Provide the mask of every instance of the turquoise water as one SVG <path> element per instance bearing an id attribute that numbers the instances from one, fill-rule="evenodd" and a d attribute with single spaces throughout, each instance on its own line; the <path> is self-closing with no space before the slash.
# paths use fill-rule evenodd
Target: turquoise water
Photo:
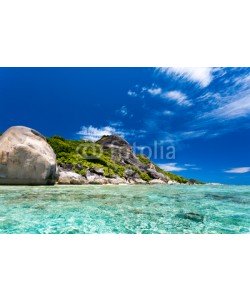
<path id="1" fill-rule="evenodd" d="M 29 233 L 54 234 L 99 233 L 126 233 L 130 234 L 137 233 L 147 234 L 158 233 L 248 233 L 250 229 L 250 186 L 187 186 L 183 185 L 171 186 L 164 185 L 146 186 L 67 186 L 33 187 L 8 187 L 0 186 L 0 233 Z"/>

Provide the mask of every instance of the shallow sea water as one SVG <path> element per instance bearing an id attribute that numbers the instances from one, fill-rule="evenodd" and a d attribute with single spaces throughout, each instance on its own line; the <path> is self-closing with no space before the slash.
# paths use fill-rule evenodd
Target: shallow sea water
<path id="1" fill-rule="evenodd" d="M 250 233 L 250 186 L 211 186 L 207 185 L 195 186 L 178 185 L 174 186 L 162 185 L 149 186 L 145 185 L 127 186 L 59 186 L 25 187 L 0 186 L 0 233 L 67 234 L 119 233 L 134 234 L 183 233 Z"/>

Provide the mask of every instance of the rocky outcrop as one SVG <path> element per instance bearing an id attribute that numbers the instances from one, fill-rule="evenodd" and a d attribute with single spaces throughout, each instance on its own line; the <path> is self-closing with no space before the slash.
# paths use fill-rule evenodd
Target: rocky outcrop
<path id="1" fill-rule="evenodd" d="M 169 178 L 161 173 L 158 172 L 154 169 L 149 168 L 148 170 L 147 168 L 147 173 L 149 174 L 151 178 L 156 179 L 163 180 L 161 181 L 168 182 L 169 180 Z"/>
<path id="2" fill-rule="evenodd" d="M 179 183 L 178 182 L 173 180 L 169 180 L 168 183 L 170 185 L 172 185 L 181 184 Z"/>
<path id="3" fill-rule="evenodd" d="M 122 184 L 128 184 L 129 182 L 125 179 L 118 176 L 114 176 L 114 178 L 108 178 L 102 175 L 98 175 L 89 171 L 87 171 L 86 176 L 82 176 L 72 171 L 63 170 L 60 167 L 59 172 L 58 184 L 64 185 L 71 184 L 77 185 L 88 184 L 113 184 L 117 185 Z"/>
<path id="4" fill-rule="evenodd" d="M 59 172 L 58 184 L 66 185 L 69 184 L 76 184 L 74 185 L 86 184 L 88 183 L 86 179 L 82 176 L 76 173 L 71 171 L 61 170 Z"/>
<path id="5" fill-rule="evenodd" d="M 17 185 L 41 185 L 54 184 L 57 179 L 57 173 L 56 156 L 53 150 L 42 135 L 33 129 L 21 126 L 16 126 L 8 129 L 0 138 L 0 184 Z"/>
<path id="6" fill-rule="evenodd" d="M 160 179 L 154 179 L 150 181 L 149 180 L 149 184 L 153 184 L 151 185 L 156 184 L 166 184 L 166 182 Z"/>
<path id="7" fill-rule="evenodd" d="M 95 143 L 91 144 L 92 150 L 87 148 L 90 143 L 86 142 L 86 149 L 92 154 L 87 158 L 81 155 L 78 151 L 79 146 L 84 147 L 85 144 L 80 141 L 72 141 L 59 137 L 45 138 L 38 132 L 32 129 L 21 126 L 17 126 L 9 128 L 0 138 L 0 184 L 19 185 L 33 185 L 60 184 L 167 184 L 174 184 L 178 183 L 169 179 L 168 174 L 151 162 L 148 158 L 141 155 L 135 155 L 132 148 L 127 141 L 120 137 L 115 135 L 105 136 Z M 56 156 L 53 150 L 54 149 L 58 156 L 58 168 L 57 165 Z M 99 158 L 98 151 L 102 153 Z M 97 153 L 92 149 L 98 149 Z"/>
<path id="8" fill-rule="evenodd" d="M 136 178 L 132 180 L 131 183 L 138 184 L 144 184 L 148 183 L 140 178 Z"/>
<path id="9" fill-rule="evenodd" d="M 162 181 L 166 183 L 170 180 L 167 176 L 157 171 L 154 164 L 150 162 L 148 165 L 141 162 L 138 158 L 134 153 L 132 148 L 127 141 L 120 137 L 115 135 L 111 135 L 109 136 L 103 136 L 97 143 L 101 145 L 105 149 L 111 151 L 113 160 L 122 165 L 131 165 L 136 168 L 142 172 L 146 172 L 152 179 L 157 179 Z M 124 176 L 129 182 L 138 183 L 147 183 L 141 179 L 137 172 L 133 169 L 128 168 L 125 172 Z"/>
<path id="10" fill-rule="evenodd" d="M 90 171 L 87 171 L 86 176 L 86 180 L 87 178 L 88 183 L 93 184 L 105 184 L 109 183 L 108 178 L 104 177 L 103 175 L 99 175 Z"/>
<path id="11" fill-rule="evenodd" d="M 127 141 L 120 137 L 116 135 L 111 135 L 109 136 L 103 136 L 97 143 L 101 145 L 102 146 L 104 150 L 108 150 L 111 151 L 113 160 L 122 165 L 126 165 L 127 164 L 133 165 L 139 168 L 143 168 L 143 165 L 133 152 L 132 148 Z"/>
<path id="12" fill-rule="evenodd" d="M 128 184 L 128 181 L 125 179 L 118 176 L 117 176 L 113 178 L 109 178 L 108 181 L 109 184 L 113 184 L 117 185 L 122 184 Z"/>

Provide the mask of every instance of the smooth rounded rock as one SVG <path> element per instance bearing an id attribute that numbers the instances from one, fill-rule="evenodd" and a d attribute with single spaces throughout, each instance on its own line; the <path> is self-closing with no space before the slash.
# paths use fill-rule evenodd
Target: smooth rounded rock
<path id="1" fill-rule="evenodd" d="M 47 142 L 45 137 L 44 137 L 38 132 L 30 128 L 20 126 L 16 126 L 8 129 L 0 138 L 0 184 L 9 185 L 48 185 L 55 184 L 57 177 L 57 171 L 56 156 L 53 150 Z"/>

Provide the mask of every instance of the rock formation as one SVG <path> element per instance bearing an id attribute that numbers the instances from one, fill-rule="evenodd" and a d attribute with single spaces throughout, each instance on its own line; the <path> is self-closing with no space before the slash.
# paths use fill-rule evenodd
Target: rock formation
<path id="1" fill-rule="evenodd" d="M 112 159 L 118 163 L 125 166 L 130 165 L 138 169 L 142 172 L 146 172 L 152 179 L 160 180 L 159 183 L 164 182 L 162 183 L 167 183 L 170 179 L 165 175 L 161 173 L 156 171 L 155 166 L 150 162 L 148 165 L 141 162 L 138 158 L 134 153 L 132 148 L 127 141 L 120 137 L 115 135 L 108 136 L 103 136 L 97 143 L 101 145 L 105 149 L 111 150 L 112 155 Z M 138 183 L 145 183 L 133 169 L 128 168 L 125 172 L 125 177 L 129 182 Z"/>
<path id="2" fill-rule="evenodd" d="M 55 184 L 57 177 L 57 173 L 56 156 L 53 150 L 42 135 L 33 129 L 21 126 L 16 126 L 8 129 L 0 138 L 0 184 L 17 185 L 40 185 Z"/>
<path id="3" fill-rule="evenodd" d="M 153 184 L 165 184 L 169 182 L 174 183 L 166 174 L 155 165 L 148 159 L 140 160 L 138 156 L 134 153 L 132 148 L 127 141 L 120 137 L 115 135 L 111 135 L 109 136 L 104 136 L 95 143 L 91 144 L 85 143 L 74 145 L 71 141 L 67 141 L 60 137 L 55 137 L 51 139 L 51 144 L 57 150 L 59 155 L 65 158 L 59 160 L 59 184 L 144 184 L 148 183 Z M 78 152 L 79 156 L 75 157 L 75 152 L 65 153 L 66 148 L 73 150 L 75 146 L 85 151 L 85 154 L 88 153 L 87 157 Z M 97 153 L 93 151 L 98 144 Z"/>
<path id="4" fill-rule="evenodd" d="M 86 184 L 88 183 L 86 179 L 82 176 L 81 175 L 71 171 L 59 170 L 59 173 L 58 184 L 66 185 L 71 184 L 78 185 L 82 184 Z"/>
<path id="5" fill-rule="evenodd" d="M 136 155 L 127 141 L 120 137 L 115 135 L 105 136 L 95 143 L 86 141 L 67 140 L 57 136 L 47 139 L 35 130 L 21 126 L 18 126 L 9 128 L 0 138 L 0 184 L 11 185 L 51 185 L 56 183 L 61 184 L 170 184 L 175 184 L 178 180 L 187 183 L 189 182 L 185 179 L 166 172 L 155 165 L 147 157 L 140 155 Z"/>
<path id="6" fill-rule="evenodd" d="M 112 159 L 118 163 L 122 164 L 123 165 L 129 164 L 134 165 L 137 167 L 143 167 L 143 165 L 136 156 L 133 152 L 132 148 L 127 141 L 120 137 L 116 135 L 111 135 L 109 136 L 103 136 L 98 142 L 97 140 L 97 144 L 100 144 L 103 148 L 105 150 L 110 150 L 112 154 Z"/>

